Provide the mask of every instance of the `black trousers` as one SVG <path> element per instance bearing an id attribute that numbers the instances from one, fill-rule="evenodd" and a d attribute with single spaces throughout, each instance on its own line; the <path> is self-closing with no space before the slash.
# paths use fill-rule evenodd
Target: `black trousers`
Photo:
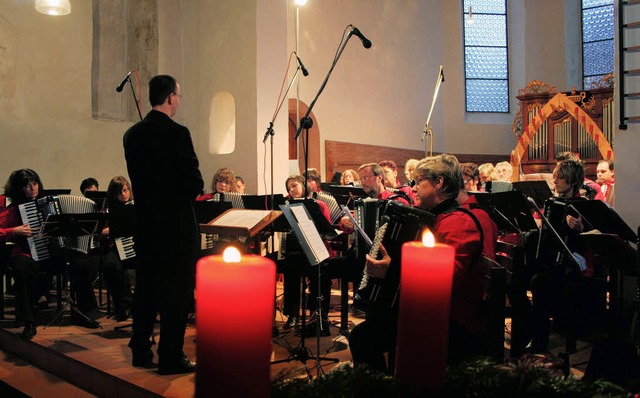
<path id="1" fill-rule="evenodd" d="M 40 265 L 30 257 L 22 256 L 17 256 L 9 261 L 9 267 L 15 283 L 16 317 L 16 321 L 29 322 L 35 322 L 33 310 L 36 298 L 36 282 L 40 269 Z"/>
<path id="2" fill-rule="evenodd" d="M 193 292 L 195 285 L 195 264 L 198 253 L 192 251 L 160 250 L 137 250 L 139 261 L 136 276 L 136 287 L 134 297 L 133 320 L 133 334 L 129 344 L 132 351 L 142 353 L 149 349 L 151 345 L 151 337 L 157 314 L 160 314 L 160 340 L 158 346 L 158 367 L 170 367 L 175 365 L 183 356 L 184 337 L 189 310 L 193 301 Z"/>

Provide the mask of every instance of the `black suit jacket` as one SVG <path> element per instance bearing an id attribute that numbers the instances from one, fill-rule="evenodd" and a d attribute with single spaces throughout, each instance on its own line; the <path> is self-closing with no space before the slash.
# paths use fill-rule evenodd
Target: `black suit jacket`
<path id="1" fill-rule="evenodd" d="M 148 113 L 144 119 L 133 126 L 125 133 L 123 141 L 128 173 L 131 180 L 135 201 L 136 225 L 135 241 L 137 250 L 156 250 L 160 249 L 197 250 L 200 246 L 199 228 L 193 208 L 195 197 L 203 190 L 204 182 L 200 172 L 198 159 L 194 150 L 189 130 L 185 127 L 175 122 L 165 113 L 153 110 Z"/>

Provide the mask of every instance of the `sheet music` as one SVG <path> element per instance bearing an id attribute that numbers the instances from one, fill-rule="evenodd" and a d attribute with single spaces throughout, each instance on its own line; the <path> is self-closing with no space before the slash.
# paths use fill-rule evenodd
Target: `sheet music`
<path id="1" fill-rule="evenodd" d="M 319 263 L 320 262 L 329 257 L 328 251 L 317 230 L 313 221 L 305 210 L 304 206 L 291 206 L 292 213 L 295 217 L 304 236 Z"/>
<path id="2" fill-rule="evenodd" d="M 243 227 L 248 229 L 252 228 L 270 214 L 271 210 L 253 210 L 249 211 L 230 211 L 222 215 L 210 225 L 219 226 L 224 226 Z"/>

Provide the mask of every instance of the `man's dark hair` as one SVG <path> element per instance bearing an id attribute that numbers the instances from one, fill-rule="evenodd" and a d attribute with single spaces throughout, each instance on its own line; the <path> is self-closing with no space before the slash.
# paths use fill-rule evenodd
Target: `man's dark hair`
<path id="1" fill-rule="evenodd" d="M 27 198 L 22 190 L 31 182 L 37 183 L 39 187 L 38 197 L 43 196 L 44 188 L 39 176 L 33 169 L 21 169 L 12 172 L 5 186 L 5 195 L 11 199 L 12 203 L 19 204 L 27 202 Z"/>
<path id="2" fill-rule="evenodd" d="M 171 93 L 175 93 L 177 88 L 177 84 L 176 79 L 171 76 L 167 75 L 157 75 L 152 78 L 149 82 L 149 100 L 152 107 L 160 105 L 164 103 Z"/>
<path id="3" fill-rule="evenodd" d="M 94 187 L 99 188 L 99 183 L 96 178 L 90 177 L 85 179 L 81 182 L 80 188 L 80 192 L 84 195 L 85 190 L 91 187 L 92 186 L 96 186 Z"/>

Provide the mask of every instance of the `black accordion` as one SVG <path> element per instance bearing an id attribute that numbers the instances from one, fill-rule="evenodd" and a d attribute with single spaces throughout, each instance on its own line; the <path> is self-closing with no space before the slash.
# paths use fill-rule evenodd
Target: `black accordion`
<path id="1" fill-rule="evenodd" d="M 383 244 L 392 260 L 386 278 L 382 279 L 368 276 L 365 269 L 360 285 L 354 294 L 354 307 L 366 311 L 373 309 L 389 310 L 397 305 L 399 289 L 399 268 L 402 245 L 406 242 L 418 240 L 425 228 L 433 228 L 435 221 L 435 216 L 430 212 L 414 207 L 408 206 L 396 201 L 387 201 L 369 252 L 370 256 L 377 258 L 380 244 Z"/>

